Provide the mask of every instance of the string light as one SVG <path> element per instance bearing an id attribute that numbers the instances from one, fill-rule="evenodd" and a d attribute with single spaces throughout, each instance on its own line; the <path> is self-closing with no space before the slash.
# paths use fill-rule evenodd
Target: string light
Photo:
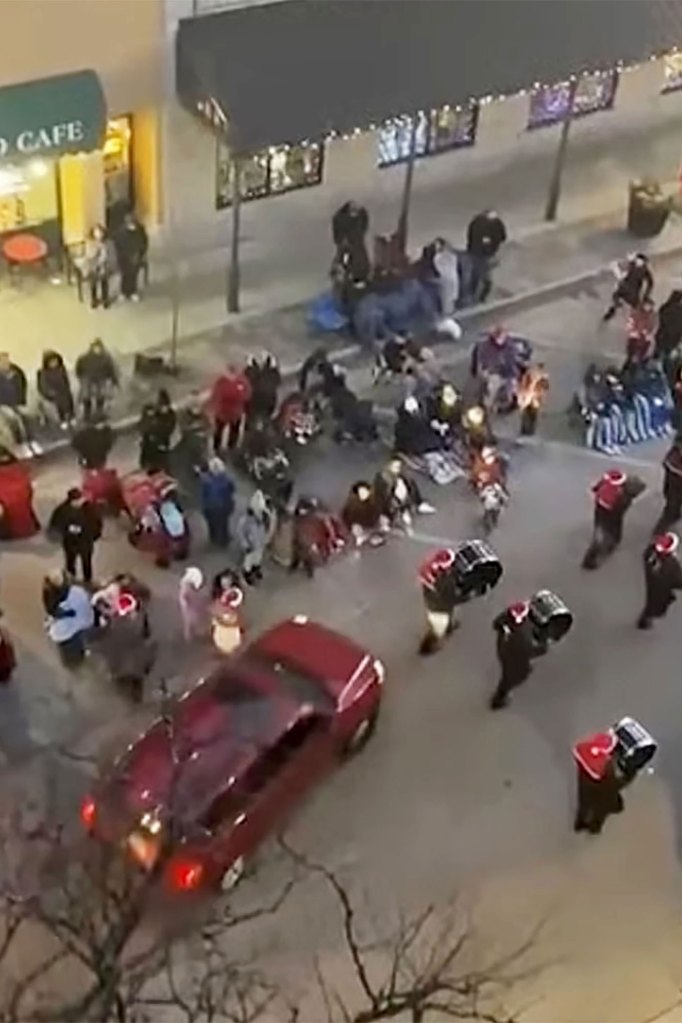
<path id="1" fill-rule="evenodd" d="M 460 114 L 493 104 L 530 96 L 536 93 L 557 88 L 584 79 L 608 79 L 614 75 L 636 71 L 649 64 L 682 54 L 682 49 L 676 46 L 662 52 L 654 53 L 640 62 L 626 64 L 620 59 L 611 70 L 600 69 L 573 74 L 563 81 L 542 82 L 537 80 L 529 87 L 524 87 L 510 93 L 487 94 L 462 104 L 448 104 L 428 110 L 421 109 L 413 114 L 402 113 L 388 117 L 379 125 L 373 122 L 363 127 L 357 126 L 345 133 L 331 128 L 319 140 L 313 141 L 305 139 L 297 143 L 290 143 L 269 147 L 267 151 L 271 156 L 280 152 L 317 145 L 336 140 L 345 141 L 356 139 L 363 134 L 375 132 L 380 129 L 405 128 L 412 124 L 413 117 L 426 122 L 440 112 Z M 224 131 L 229 124 L 229 120 L 214 98 L 196 103 L 197 112 L 214 127 Z"/>

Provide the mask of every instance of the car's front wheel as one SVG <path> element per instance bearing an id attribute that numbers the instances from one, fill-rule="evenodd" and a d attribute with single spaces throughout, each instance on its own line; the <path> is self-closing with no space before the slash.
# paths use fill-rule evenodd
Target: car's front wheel
<path id="1" fill-rule="evenodd" d="M 344 755 L 351 756 L 360 752 L 366 745 L 376 729 L 378 721 L 379 711 L 377 708 L 359 723 L 350 738 L 348 739 L 344 748 Z"/>
<path id="2" fill-rule="evenodd" d="M 225 893 L 231 891 L 237 885 L 244 875 L 245 863 L 243 856 L 239 856 L 225 871 L 220 879 L 220 890 Z"/>

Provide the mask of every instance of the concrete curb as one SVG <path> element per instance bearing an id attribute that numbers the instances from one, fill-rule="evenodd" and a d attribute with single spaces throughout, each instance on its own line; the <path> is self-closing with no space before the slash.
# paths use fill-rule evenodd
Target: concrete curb
<path id="1" fill-rule="evenodd" d="M 463 310 L 457 315 L 457 321 L 464 327 L 474 327 L 482 321 L 557 301 L 580 289 L 612 275 L 610 262 L 591 270 L 544 285 L 515 295 L 509 295 L 488 303 Z M 330 351 L 334 361 L 350 368 L 366 359 L 366 351 L 354 344 Z M 653 265 L 682 257 L 682 244 L 678 244 L 649 255 Z M 41 460 L 70 448 L 69 438 L 61 437 L 45 444 Z M 138 420 L 138 415 L 131 413 L 112 422 L 112 426 L 116 433 L 125 433 L 133 429 Z M 297 376 L 302 362 L 282 366 L 283 381 L 289 381 Z M 183 409 L 198 398 L 196 391 L 176 403 L 176 408 Z M 439 346 L 453 343 L 444 338 L 435 342 Z M 198 392 L 202 400 L 208 396 L 208 389 Z"/>

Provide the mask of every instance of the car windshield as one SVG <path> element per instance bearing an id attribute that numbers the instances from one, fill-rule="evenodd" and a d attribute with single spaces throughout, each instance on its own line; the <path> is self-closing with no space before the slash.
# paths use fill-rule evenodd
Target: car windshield
<path id="1" fill-rule="evenodd" d="M 279 691 L 299 705 L 308 704 L 323 715 L 334 713 L 335 701 L 325 688 L 322 682 L 303 672 L 300 668 L 281 658 L 271 659 L 260 651 L 249 653 L 247 663 L 256 672 L 265 673 L 276 678 Z"/>

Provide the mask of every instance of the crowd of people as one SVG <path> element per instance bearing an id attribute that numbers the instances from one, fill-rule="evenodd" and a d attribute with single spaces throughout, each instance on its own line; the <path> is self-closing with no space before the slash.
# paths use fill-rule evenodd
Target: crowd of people
<path id="1" fill-rule="evenodd" d="M 334 254 L 331 271 L 332 293 L 319 298 L 311 307 L 311 320 L 317 328 L 329 330 L 349 329 L 364 347 L 374 348 L 394 335 L 418 329 L 447 335 L 456 340 L 462 335 L 454 317 L 457 310 L 486 301 L 492 288 L 492 273 L 507 237 L 506 225 L 494 210 L 485 210 L 473 217 L 467 228 L 465 245 L 458 250 L 444 238 L 438 238 L 423 248 L 419 258 L 412 263 L 407 255 L 401 231 L 374 238 L 371 256 L 368 245 L 370 219 L 367 209 L 354 201 L 348 201 L 337 210 L 332 219 Z"/>

